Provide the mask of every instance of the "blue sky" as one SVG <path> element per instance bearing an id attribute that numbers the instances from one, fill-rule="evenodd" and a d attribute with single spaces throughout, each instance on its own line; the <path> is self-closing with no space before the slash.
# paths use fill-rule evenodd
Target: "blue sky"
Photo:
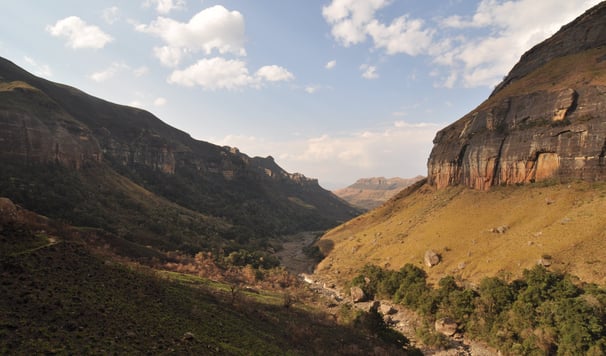
<path id="1" fill-rule="evenodd" d="M 493 88 L 526 51 L 600 1 L 596 0 L 475 0 L 209 0 L 45 1 L 23 0 L 3 4 L 0 26 L 0 55 L 38 75 L 76 87 L 104 99 L 149 110 L 164 121 L 200 139 L 220 145 L 234 146 L 250 156 L 273 156 L 284 169 L 320 179 L 320 184 L 328 189 L 344 187 L 365 176 L 406 177 L 426 174 L 426 163 L 436 131 L 467 113 L 487 98 Z"/>

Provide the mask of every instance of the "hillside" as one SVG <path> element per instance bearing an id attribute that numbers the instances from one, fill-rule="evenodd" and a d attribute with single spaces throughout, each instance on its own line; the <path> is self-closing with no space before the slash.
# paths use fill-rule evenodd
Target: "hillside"
<path id="1" fill-rule="evenodd" d="M 434 283 L 446 275 L 453 275 L 462 283 L 475 283 L 488 276 L 520 277 L 523 270 L 541 263 L 550 269 L 575 274 L 584 281 L 606 284 L 606 256 L 603 248 L 606 226 L 601 216 L 606 209 L 606 169 L 604 163 L 606 135 L 606 2 L 602 2 L 563 28 L 551 38 L 531 49 L 485 102 L 459 120 L 437 133 L 428 163 L 428 178 L 394 197 L 386 204 L 328 232 L 318 243 L 326 258 L 317 268 L 317 274 L 343 282 L 354 276 L 363 265 L 369 263 L 397 271 L 408 262 L 423 268 Z M 441 256 L 441 263 L 431 268 L 424 265 L 424 255 L 429 249 Z"/>
<path id="2" fill-rule="evenodd" d="M 83 93 L 77 89 L 35 77 L 5 59 L 0 59 L 0 162 L 3 168 L 0 174 L 0 194 L 36 212 L 80 226 L 103 228 L 134 242 L 166 249 L 198 250 L 212 248 L 266 248 L 268 238 L 301 231 L 326 229 L 357 215 L 358 211 L 318 185 L 317 180 L 286 172 L 271 158 L 249 157 L 235 148 L 221 147 L 191 138 L 188 134 L 171 127 L 146 111 L 110 103 Z"/>
<path id="3" fill-rule="evenodd" d="M 315 297 L 292 285 L 272 290 L 252 289 L 232 289 L 236 284 L 215 281 L 195 275 L 156 270 L 116 258 L 105 248 L 106 241 L 120 238 L 97 230 L 76 228 L 51 220 L 16 206 L 8 199 L 0 198 L 0 354 L 184 354 L 207 355 L 285 355 L 380 354 L 401 353 L 401 348 L 384 341 L 360 324 L 353 325 L 324 312 L 313 301 Z"/>
<path id="4" fill-rule="evenodd" d="M 400 191 L 423 178 L 420 175 L 416 177 L 407 179 L 398 177 L 390 178 L 379 177 L 367 178 L 362 178 L 358 180 L 353 184 L 345 188 L 333 191 L 333 193 L 350 204 L 357 207 L 367 210 L 375 208 L 384 203 Z"/>

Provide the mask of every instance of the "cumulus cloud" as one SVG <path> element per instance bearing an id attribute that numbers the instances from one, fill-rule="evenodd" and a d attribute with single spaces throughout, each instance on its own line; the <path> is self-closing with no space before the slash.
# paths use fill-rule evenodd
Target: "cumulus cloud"
<path id="1" fill-rule="evenodd" d="M 194 64 L 182 70 L 174 70 L 167 81 L 172 84 L 177 84 L 189 87 L 199 86 L 206 90 L 236 90 L 248 87 L 253 87 L 258 88 L 268 82 L 272 82 L 287 81 L 293 79 L 294 75 L 284 68 L 279 66 L 274 65 L 261 67 L 254 75 L 250 74 L 246 62 L 234 59 L 230 60 L 220 57 L 201 59 Z"/>
<path id="2" fill-rule="evenodd" d="M 325 66 L 325 68 L 329 70 L 335 68 L 337 63 L 337 61 L 336 60 L 332 60 L 328 62 Z"/>
<path id="3" fill-rule="evenodd" d="M 256 73 L 256 77 L 263 81 L 275 82 L 282 81 L 288 81 L 294 79 L 294 75 L 284 68 L 276 65 L 270 65 L 268 66 L 264 66 L 259 69 Z"/>
<path id="4" fill-rule="evenodd" d="M 149 68 L 146 66 L 142 66 L 137 68 L 133 71 L 134 76 L 137 77 L 141 77 L 147 75 L 149 72 Z"/>
<path id="5" fill-rule="evenodd" d="M 363 78 L 371 80 L 373 79 L 377 79 L 379 76 L 377 72 L 377 67 L 366 64 L 364 64 L 360 66 L 360 70 L 362 70 L 363 71 L 362 76 Z"/>
<path id="6" fill-rule="evenodd" d="M 174 10 L 177 10 L 185 8 L 185 0 L 148 0 L 143 4 L 145 8 L 146 7 L 155 7 L 156 11 L 161 14 L 167 14 Z"/>
<path id="7" fill-rule="evenodd" d="M 98 27 L 93 25 L 89 25 L 77 16 L 71 16 L 58 21 L 54 25 L 45 27 L 47 32 L 56 37 L 63 37 L 67 38 L 67 46 L 74 49 L 87 48 L 99 49 L 104 47 L 114 39 L 111 36 L 105 33 Z"/>
<path id="8" fill-rule="evenodd" d="M 28 66 L 30 70 L 30 71 L 39 76 L 48 78 L 52 76 L 52 71 L 50 67 L 48 65 L 39 63 L 30 57 L 26 56 L 25 55 L 24 59 Z"/>
<path id="9" fill-rule="evenodd" d="M 432 74 L 440 79 L 439 86 L 449 87 L 460 86 L 472 87 L 481 86 L 491 86 L 497 83 L 516 62 L 525 51 L 554 33 L 564 24 L 571 21 L 585 10 L 599 2 L 599 0 L 554 0 L 547 2 L 540 2 L 533 0 L 481 0 L 473 14 L 469 16 L 454 15 L 446 18 L 425 21 L 407 14 L 397 17 L 388 23 L 380 20 L 379 12 L 391 4 L 390 0 L 333 0 L 330 4 L 323 7 L 322 13 L 326 21 L 331 27 L 331 34 L 338 43 L 345 47 L 370 41 L 374 49 L 383 51 L 387 55 L 405 54 L 411 56 L 426 55 L 433 58 L 433 63 L 440 67 L 439 74 Z"/>
<path id="10" fill-rule="evenodd" d="M 320 183 L 330 188 L 341 188 L 352 183 L 359 178 L 380 175 L 408 177 L 426 174 L 426 159 L 432 147 L 432 140 L 442 125 L 430 123 L 411 123 L 403 121 L 397 121 L 382 129 L 371 129 L 337 135 L 322 135 L 285 141 L 275 141 L 263 138 L 241 135 L 230 135 L 223 138 L 212 138 L 212 142 L 222 145 L 234 146 L 249 154 L 261 156 L 274 155 L 280 165 L 290 172 L 296 170 L 310 177 L 320 178 Z"/>
<path id="11" fill-rule="evenodd" d="M 186 54 L 202 51 L 209 56 L 214 50 L 221 54 L 232 54 L 245 57 L 246 53 L 244 46 L 245 38 L 245 28 L 243 15 L 237 11 L 229 11 L 223 6 L 217 5 L 198 12 L 187 22 L 181 22 L 165 17 L 159 17 L 148 25 L 137 25 L 136 30 L 158 36 L 165 42 L 165 46 L 155 48 L 154 52 L 163 64 L 170 66 L 177 66 Z"/>

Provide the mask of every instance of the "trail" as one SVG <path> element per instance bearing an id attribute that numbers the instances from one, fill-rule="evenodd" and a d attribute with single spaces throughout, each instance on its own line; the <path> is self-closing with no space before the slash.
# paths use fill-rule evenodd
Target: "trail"
<path id="1" fill-rule="evenodd" d="M 34 248 L 18 252 L 12 254 L 12 256 L 18 256 L 32 253 L 39 250 L 53 246 L 61 242 L 61 241 L 56 238 L 57 237 L 49 236 L 48 239 L 48 243 L 45 244 Z"/>

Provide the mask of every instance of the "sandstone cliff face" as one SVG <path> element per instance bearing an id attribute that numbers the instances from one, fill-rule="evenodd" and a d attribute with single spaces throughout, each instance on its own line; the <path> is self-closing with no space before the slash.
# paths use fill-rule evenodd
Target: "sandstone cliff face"
<path id="1" fill-rule="evenodd" d="M 38 90 L 21 82 L 10 82 L 8 83 L 0 83 L 0 130 L 2 134 L 0 138 L 0 151 L 3 155 L 28 162 L 37 163 L 50 161 L 57 162 L 70 167 L 78 168 L 88 161 L 99 162 L 102 156 L 100 146 L 88 128 L 80 124 L 60 109 L 57 104 Z M 26 105 L 44 106 L 47 110 L 44 116 L 23 108 L 31 107 Z M 15 101 L 19 101 L 20 110 L 15 110 Z"/>
<path id="2" fill-rule="evenodd" d="M 606 180 L 606 21 L 606 3 L 602 3 L 564 28 L 550 39 L 525 54 L 506 79 L 495 90 L 489 99 L 472 112 L 439 132 L 434 139 L 434 147 L 428 161 L 428 181 L 439 188 L 459 184 L 477 189 L 486 190 L 495 185 L 519 184 L 549 179 L 568 180 Z"/>

